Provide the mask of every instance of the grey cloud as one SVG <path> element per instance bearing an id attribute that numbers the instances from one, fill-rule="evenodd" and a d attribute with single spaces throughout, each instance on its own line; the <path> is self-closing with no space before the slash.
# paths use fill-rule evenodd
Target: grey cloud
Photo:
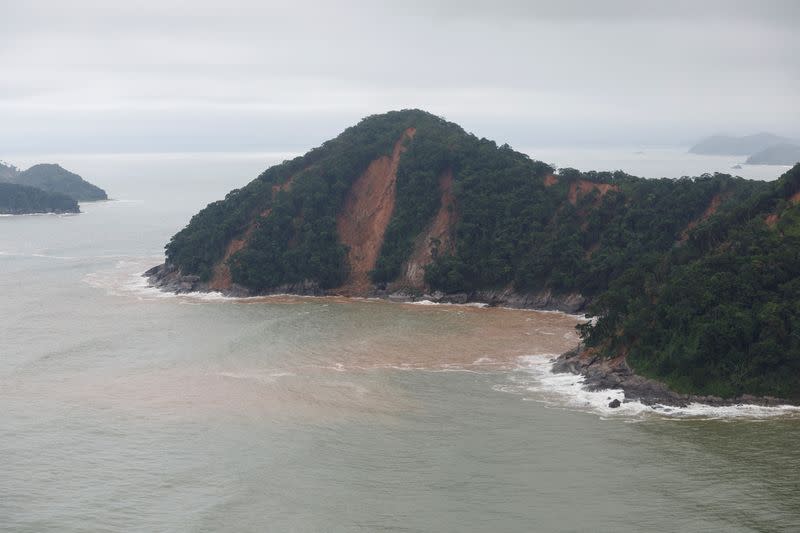
<path id="1" fill-rule="evenodd" d="M 166 0 L 124 4 L 82 0 L 68 2 L 33 0 L 0 6 L 0 67 L 5 75 L 0 82 L 0 144 L 44 151 L 68 145 L 87 150 L 125 150 L 214 149 L 213 130 L 219 131 L 218 149 L 241 149 L 272 142 L 277 150 L 340 128 L 364 115 L 400 107 L 422 107 L 516 144 L 532 142 L 677 142 L 717 130 L 738 133 L 765 129 L 796 136 L 800 115 L 800 40 L 795 31 L 800 3 L 725 1 L 497 2 L 453 1 L 386 3 L 364 2 L 223 2 Z M 276 128 L 291 128 L 291 135 L 274 135 Z M 148 128 L 157 128 L 158 135 L 147 136 Z"/>

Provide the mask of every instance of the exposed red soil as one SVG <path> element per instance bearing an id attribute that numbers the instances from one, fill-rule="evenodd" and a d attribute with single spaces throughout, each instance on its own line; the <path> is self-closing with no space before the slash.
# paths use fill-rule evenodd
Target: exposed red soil
<path id="1" fill-rule="evenodd" d="M 234 238 L 229 242 L 224 255 L 222 259 L 214 266 L 212 279 L 209 283 L 209 289 L 220 291 L 230 289 L 232 285 L 232 278 L 230 269 L 227 263 L 231 256 L 242 249 L 246 246 L 259 220 L 255 218 L 248 226 L 239 238 Z M 279 191 L 289 191 L 297 174 L 290 177 L 285 183 L 272 185 L 272 198 L 274 199 Z M 270 207 L 258 213 L 261 219 L 268 217 L 272 211 Z"/>
<path id="2" fill-rule="evenodd" d="M 362 175 L 358 177 L 348 193 L 343 208 L 337 218 L 337 231 L 341 243 L 348 248 L 348 261 L 349 271 L 346 283 L 335 291 L 340 294 L 350 296 L 367 294 L 371 286 L 369 272 L 374 269 L 386 230 L 394 210 L 396 193 L 396 176 L 401 154 L 405 149 L 404 144 L 407 139 L 413 138 L 416 130 L 409 127 L 396 143 L 391 156 L 383 156 L 373 161 Z"/>
<path id="3" fill-rule="evenodd" d="M 713 196 L 709 204 L 700 216 L 690 222 L 682 232 L 678 242 L 685 242 L 688 238 L 689 232 L 699 224 L 715 214 L 722 203 L 728 196 L 720 193 Z"/>
<path id="4" fill-rule="evenodd" d="M 777 223 L 780 217 L 778 213 L 772 213 L 766 217 L 765 222 L 768 227 L 774 227 Z M 800 203 L 800 190 L 791 195 L 788 200 L 792 205 Z"/>
<path id="5" fill-rule="evenodd" d="M 226 249 L 223 259 L 215 265 L 212 279 L 209 284 L 210 289 L 219 291 L 229 289 L 232 284 L 232 279 L 230 269 L 226 261 L 234 254 L 239 251 L 244 247 L 252 232 L 254 225 L 250 225 L 241 238 L 231 240 Z"/>
<path id="6" fill-rule="evenodd" d="M 553 174 L 550 174 L 545 177 L 544 181 L 544 185 L 547 187 L 553 186 L 559 182 L 558 176 L 557 176 Z"/>
<path id="7" fill-rule="evenodd" d="M 272 198 L 274 199 L 277 195 L 278 192 L 283 191 L 287 191 L 291 190 L 292 185 L 295 178 L 298 174 L 294 174 L 285 182 L 281 184 L 277 184 L 272 186 Z"/>
<path id="8" fill-rule="evenodd" d="M 396 285 L 419 289 L 424 288 L 425 284 L 424 279 L 425 267 L 432 263 L 434 256 L 434 251 L 439 254 L 453 253 L 455 246 L 454 231 L 456 219 L 455 200 L 453 190 L 453 176 L 452 171 L 448 170 L 441 175 L 439 183 L 441 198 L 441 205 L 435 217 L 427 229 L 416 238 L 414 249 L 410 259 L 403 266 L 402 274 Z"/>
<path id="9" fill-rule="evenodd" d="M 574 206 L 576 205 L 579 199 L 594 191 L 598 191 L 597 202 L 610 191 L 618 191 L 618 187 L 616 185 L 592 182 L 585 180 L 579 180 L 571 183 L 568 194 L 568 201 Z"/>
<path id="10" fill-rule="evenodd" d="M 769 227 L 773 227 L 776 225 L 779 218 L 778 214 L 774 213 L 766 217 L 765 222 Z"/>
<path id="11" fill-rule="evenodd" d="M 587 195 L 596 191 L 596 196 L 593 202 L 595 207 L 601 204 L 604 196 L 611 191 L 619 191 L 618 186 L 605 183 L 597 183 L 585 180 L 578 180 L 571 183 L 569 189 L 567 199 L 571 205 L 576 206 L 579 200 Z M 593 245 L 586 253 L 587 260 L 598 249 L 599 245 Z M 580 226 L 582 231 L 586 231 L 589 224 L 588 220 L 584 220 Z M 577 214 L 582 218 L 586 217 L 588 214 L 586 210 L 580 210 Z M 555 221 L 561 209 L 559 209 L 553 217 L 551 223 Z M 557 181 L 553 182 L 557 184 L 558 176 L 551 176 Z M 547 177 L 544 184 L 548 186 Z"/>

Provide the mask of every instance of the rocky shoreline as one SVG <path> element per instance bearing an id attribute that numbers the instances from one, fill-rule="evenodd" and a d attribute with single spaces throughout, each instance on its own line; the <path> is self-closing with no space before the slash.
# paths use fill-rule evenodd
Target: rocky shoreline
<path id="1" fill-rule="evenodd" d="M 533 293 L 519 293 L 509 289 L 487 290 L 447 294 L 439 291 L 428 293 L 417 292 L 410 289 L 401 289 L 393 290 L 379 287 L 358 296 L 384 299 L 397 302 L 407 302 L 426 301 L 455 304 L 478 303 L 494 306 L 521 309 L 558 311 L 570 314 L 577 314 L 583 311 L 588 303 L 586 298 L 579 294 L 555 294 L 550 291 L 544 291 Z M 245 287 L 234 284 L 229 288 L 219 290 L 200 280 L 198 276 L 181 274 L 179 270 L 172 265 L 160 264 L 146 271 L 143 275 L 151 285 L 164 291 L 179 294 L 195 292 L 219 292 L 226 296 L 239 297 L 265 296 L 279 294 L 290 294 L 302 296 L 339 296 L 338 291 L 326 291 L 313 282 L 283 285 L 273 288 L 268 291 L 253 292 Z"/>
<path id="2" fill-rule="evenodd" d="M 624 402 L 635 401 L 651 406 L 686 407 L 693 402 L 712 406 L 729 406 L 746 404 L 764 406 L 798 405 L 798 402 L 767 396 L 744 395 L 734 398 L 677 393 L 661 382 L 638 375 L 630 368 L 624 357 L 605 359 L 580 345 L 555 359 L 552 373 L 570 373 L 584 376 L 583 386 L 590 391 L 620 389 L 624 391 L 625 398 Z M 412 290 L 393 290 L 375 288 L 361 297 L 379 298 L 402 303 L 424 301 L 448 304 L 480 303 L 492 306 L 534 310 L 558 311 L 570 314 L 577 314 L 584 311 L 588 302 L 586 298 L 578 294 L 557 295 L 549 291 L 533 293 L 518 293 L 510 289 L 490 290 L 446 294 L 438 291 L 430 293 L 417 293 Z M 178 294 L 218 292 L 231 297 L 251 297 L 287 294 L 302 296 L 342 296 L 335 291 L 326 291 L 313 282 L 282 285 L 267 291 L 254 292 L 244 287 L 234 284 L 229 288 L 221 290 L 211 287 L 197 276 L 181 274 L 176 267 L 166 264 L 160 264 L 146 271 L 143 275 L 150 285 L 164 291 Z M 609 407 L 619 407 L 619 400 L 613 400 Z"/>
<path id="3" fill-rule="evenodd" d="M 623 389 L 625 398 L 624 402 L 637 401 L 650 406 L 659 405 L 677 407 L 686 407 L 693 402 L 713 406 L 732 406 L 745 404 L 772 407 L 786 405 L 796 405 L 798 402 L 767 396 L 744 395 L 734 398 L 723 398 L 715 396 L 681 394 L 671 390 L 664 383 L 638 375 L 631 369 L 624 357 L 605 359 L 580 346 L 559 356 L 554 362 L 552 373 L 571 373 L 584 376 L 583 386 L 588 390 L 593 391 L 609 389 Z M 616 400 L 610 403 L 608 407 L 619 407 L 620 403 Z"/>

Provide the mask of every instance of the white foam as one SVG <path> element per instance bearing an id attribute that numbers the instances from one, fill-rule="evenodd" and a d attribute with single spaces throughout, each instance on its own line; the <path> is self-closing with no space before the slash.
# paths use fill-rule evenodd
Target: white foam
<path id="1" fill-rule="evenodd" d="M 162 290 L 149 284 L 148 279 L 141 274 L 158 262 L 163 262 L 163 258 L 156 257 L 154 258 L 129 258 L 118 261 L 113 269 L 95 272 L 84 276 L 84 281 L 93 287 L 104 289 L 107 294 L 115 296 L 134 296 L 141 300 L 164 299 L 178 299 L 181 303 L 210 302 L 232 302 L 257 299 L 263 297 L 231 297 L 218 292 L 207 292 L 175 293 Z"/>
<path id="2" fill-rule="evenodd" d="M 409 304 L 414 305 L 438 305 L 438 303 L 430 300 L 420 300 L 418 301 L 408 302 Z"/>
<path id="3" fill-rule="evenodd" d="M 658 405 L 650 406 L 637 401 L 626 401 L 622 389 L 611 389 L 591 391 L 585 389 L 583 376 L 566 373 L 552 373 L 553 360 L 558 354 L 539 354 L 519 358 L 519 370 L 509 376 L 509 383 L 495 386 L 496 390 L 523 395 L 525 400 L 538 401 L 550 406 L 592 412 L 603 417 L 626 418 L 632 420 L 640 420 L 649 417 L 657 417 L 675 419 L 763 419 L 779 417 L 800 418 L 800 406 L 785 405 L 779 406 L 765 406 L 746 404 L 726 406 L 715 406 L 693 403 L 685 407 L 677 407 Z M 618 408 L 609 408 L 609 403 L 616 399 L 622 402 Z"/>
<path id="4" fill-rule="evenodd" d="M 281 377 L 295 376 L 295 373 L 283 371 L 275 371 L 277 372 L 260 373 L 262 372 L 254 373 L 230 372 L 219 372 L 217 375 L 224 378 L 247 381 L 251 381 L 264 384 L 274 383 Z"/>
<path id="5" fill-rule="evenodd" d="M 569 317 L 577 321 L 586 322 L 592 320 L 588 318 L 585 314 L 575 314 L 557 310 L 541 309 L 516 308 L 506 307 L 502 307 L 500 308 L 513 310 L 534 311 L 538 313 L 558 314 L 559 315 Z"/>
<path id="6" fill-rule="evenodd" d="M 285 294 L 275 294 L 244 297 L 229 296 L 219 292 L 210 291 L 206 292 L 172 293 L 152 286 L 142 274 L 149 268 L 163 261 L 163 257 L 153 257 L 151 258 L 129 258 L 118 262 L 114 270 L 97 272 L 85 276 L 84 281 L 95 287 L 102 288 L 112 295 L 134 294 L 141 299 L 150 299 L 179 298 L 183 303 L 202 302 L 217 302 L 262 301 L 272 298 L 289 298 L 321 300 L 330 296 L 320 296 Z M 411 302 L 395 302 L 410 305 L 488 308 L 488 304 L 480 302 L 472 302 L 461 304 L 422 300 Z M 579 321 L 585 321 L 584 315 L 572 315 L 558 311 L 497 307 L 501 309 L 524 312 L 551 313 L 573 318 Z M 368 297 L 349 297 L 346 299 L 364 302 L 392 302 L 384 298 Z M 572 333 L 568 333 L 569 338 L 578 338 Z"/>
<path id="7" fill-rule="evenodd" d="M 0 255 L 8 257 L 27 258 L 41 258 L 54 259 L 71 260 L 78 259 L 77 257 L 69 256 L 58 256 L 50 255 L 39 253 L 19 253 L 4 251 L 0 251 Z"/>
<path id="8" fill-rule="evenodd" d="M 407 302 L 402 302 L 411 305 L 436 306 L 452 306 L 469 307 L 484 308 L 488 307 L 488 304 L 481 302 L 470 302 L 461 304 L 445 302 L 435 302 L 426 299 L 424 300 L 413 301 Z"/>

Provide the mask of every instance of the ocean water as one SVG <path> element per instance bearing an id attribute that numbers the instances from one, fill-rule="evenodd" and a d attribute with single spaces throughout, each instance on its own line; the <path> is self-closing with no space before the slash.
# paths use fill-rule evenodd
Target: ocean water
<path id="1" fill-rule="evenodd" d="M 654 409 L 631 402 L 614 411 L 606 406 L 618 391 L 584 392 L 576 376 L 550 374 L 550 358 L 575 345 L 577 316 L 463 306 L 407 305 L 377 301 L 286 297 L 229 300 L 216 295 L 172 296 L 147 288 L 139 273 L 162 260 L 163 244 L 202 206 L 246 182 L 284 155 L 176 154 L 115 156 L 61 156 L 58 161 L 107 189 L 114 201 L 82 205 L 82 215 L 0 217 L 0 531 L 76 531 L 497 531 L 799 531 L 800 519 L 800 413 L 797 409 L 721 408 Z M 30 161 L 6 157 L 22 167 Z"/>

